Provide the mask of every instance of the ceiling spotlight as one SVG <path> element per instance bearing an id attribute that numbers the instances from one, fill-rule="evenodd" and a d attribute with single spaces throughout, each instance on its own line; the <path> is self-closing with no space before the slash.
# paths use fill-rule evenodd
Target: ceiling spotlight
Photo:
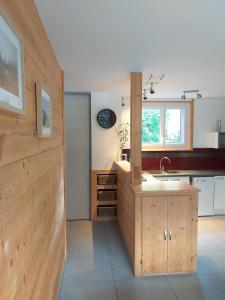
<path id="1" fill-rule="evenodd" d="M 164 79 L 165 75 L 163 74 L 162 73 L 158 79 L 157 80 L 153 74 L 151 74 L 147 79 L 144 86 L 145 88 L 143 90 L 143 100 L 148 100 L 147 93 L 149 93 L 151 95 L 155 94 L 155 85 L 156 85 L 161 81 Z"/>
<path id="2" fill-rule="evenodd" d="M 150 94 L 154 94 L 155 93 L 154 86 L 153 88 L 154 83 L 152 82 L 151 81 Z"/>
<path id="3" fill-rule="evenodd" d="M 196 94 L 196 98 L 199 99 L 203 98 L 202 97 L 202 94 L 199 93 L 199 90 L 186 90 L 188 91 L 184 91 L 184 93 L 181 97 L 182 100 L 186 100 L 187 99 L 186 94 L 194 94 L 192 93 Z M 191 98 L 193 98 L 193 96 L 188 97 Z"/>
<path id="4" fill-rule="evenodd" d="M 146 94 L 146 89 L 142 90 L 144 91 L 143 96 L 143 100 L 147 100 L 148 98 Z"/>
<path id="5" fill-rule="evenodd" d="M 186 97 L 185 92 L 181 97 L 182 100 L 186 100 Z"/>

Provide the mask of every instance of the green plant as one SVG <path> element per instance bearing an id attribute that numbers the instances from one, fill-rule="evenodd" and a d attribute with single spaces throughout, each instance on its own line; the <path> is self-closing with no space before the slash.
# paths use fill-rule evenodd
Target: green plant
<path id="1" fill-rule="evenodd" d="M 119 130 L 118 135 L 120 139 L 120 149 L 123 149 L 124 148 L 127 141 L 128 141 L 129 129 L 130 125 L 129 123 L 125 123 L 120 125 L 119 126 Z"/>

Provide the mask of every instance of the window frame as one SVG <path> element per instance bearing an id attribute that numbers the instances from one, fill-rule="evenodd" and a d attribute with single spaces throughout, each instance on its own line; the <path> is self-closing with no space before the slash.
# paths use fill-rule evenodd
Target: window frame
<path id="1" fill-rule="evenodd" d="M 184 101 L 147 101 L 143 102 L 142 109 L 148 107 L 154 109 L 160 109 L 160 143 L 142 143 L 142 151 L 172 150 L 179 151 L 188 150 L 192 150 L 193 148 L 193 100 L 188 100 Z M 184 133 L 184 143 L 180 144 L 165 144 L 165 113 L 166 109 L 170 109 L 171 108 L 184 109 L 184 129 L 183 127 Z"/>

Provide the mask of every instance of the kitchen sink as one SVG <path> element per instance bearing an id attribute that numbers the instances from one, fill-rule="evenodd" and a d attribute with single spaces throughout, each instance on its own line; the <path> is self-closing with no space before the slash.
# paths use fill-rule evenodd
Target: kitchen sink
<path id="1" fill-rule="evenodd" d="M 147 172 L 151 173 L 149 174 L 156 175 L 165 175 L 168 173 L 162 170 L 151 170 Z"/>
<path id="2" fill-rule="evenodd" d="M 176 174 L 180 172 L 177 170 L 166 170 L 166 173 L 171 174 Z"/>

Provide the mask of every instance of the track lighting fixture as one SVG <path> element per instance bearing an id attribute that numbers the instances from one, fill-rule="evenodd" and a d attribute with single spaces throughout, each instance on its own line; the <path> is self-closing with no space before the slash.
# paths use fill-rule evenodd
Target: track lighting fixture
<path id="1" fill-rule="evenodd" d="M 186 100 L 187 98 L 186 94 L 194 94 L 192 93 L 196 94 L 196 98 L 201 99 L 202 98 L 202 94 L 198 92 L 200 91 L 198 90 L 186 90 L 188 91 L 184 91 L 182 97 L 181 95 L 181 100 Z M 189 97 L 192 98 L 194 97 Z"/>
<path id="2" fill-rule="evenodd" d="M 154 77 L 152 73 L 147 79 L 145 83 L 145 86 L 149 86 L 149 88 L 144 88 L 143 91 L 143 100 L 147 100 L 148 99 L 147 95 L 147 91 L 150 95 L 155 94 L 155 85 L 156 85 L 166 76 L 163 74 L 161 75 L 158 80 L 154 79 Z"/>

